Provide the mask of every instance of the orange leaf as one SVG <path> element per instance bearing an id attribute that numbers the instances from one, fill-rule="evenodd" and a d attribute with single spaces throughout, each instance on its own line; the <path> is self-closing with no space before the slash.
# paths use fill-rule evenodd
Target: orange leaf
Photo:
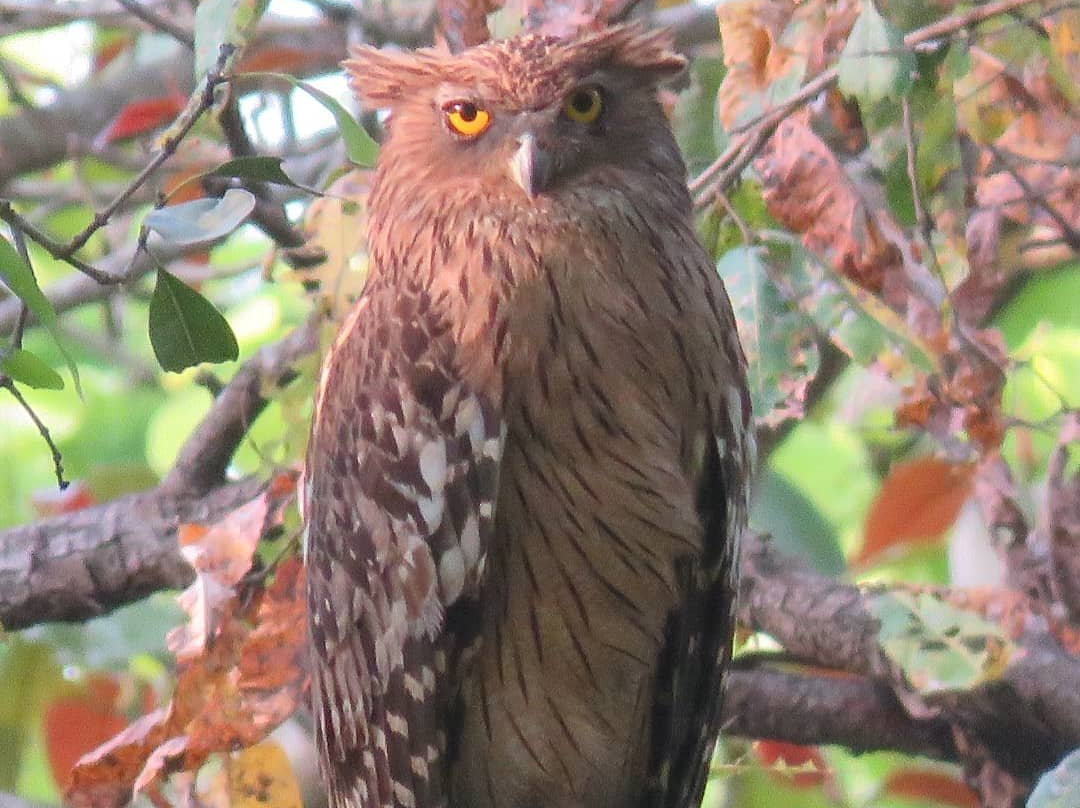
<path id="1" fill-rule="evenodd" d="M 887 777 L 884 788 L 885 793 L 892 796 L 914 799 L 957 808 L 978 808 L 979 800 L 975 792 L 955 776 L 930 769 L 902 768 L 894 771 Z"/>
<path id="2" fill-rule="evenodd" d="M 152 791 L 166 774 L 179 770 L 194 772 L 211 754 L 246 747 L 261 740 L 296 709 L 306 686 L 305 606 L 302 564 L 293 557 L 280 563 L 268 588 L 263 578 L 241 582 L 250 567 L 254 548 L 267 525 L 280 523 L 284 501 L 293 496 L 295 485 L 277 478 L 269 490 L 208 529 L 188 528 L 181 549 L 197 570 L 196 582 L 180 597 L 191 618 L 169 637 L 178 661 L 177 683 L 169 707 L 149 714 L 79 761 L 65 799 L 78 808 L 112 808 L 129 802 L 132 792 Z"/>
<path id="3" fill-rule="evenodd" d="M 277 72 L 295 75 L 309 74 L 314 71 L 321 72 L 325 70 L 325 55 L 307 48 L 297 48 L 280 46 L 253 49 L 244 55 L 236 69 L 237 73 L 264 72 Z"/>
<path id="4" fill-rule="evenodd" d="M 126 805 L 131 799 L 131 787 L 143 769 L 147 758 L 166 738 L 168 710 L 159 709 L 145 715 L 101 745 L 79 759 L 71 774 L 64 800 L 74 808 L 108 808 Z"/>
<path id="5" fill-rule="evenodd" d="M 864 543 L 853 562 L 861 564 L 885 551 L 898 546 L 933 543 L 953 524 L 972 489 L 974 466 L 967 464 L 955 464 L 929 457 L 894 465 L 870 509 L 864 528 Z"/>

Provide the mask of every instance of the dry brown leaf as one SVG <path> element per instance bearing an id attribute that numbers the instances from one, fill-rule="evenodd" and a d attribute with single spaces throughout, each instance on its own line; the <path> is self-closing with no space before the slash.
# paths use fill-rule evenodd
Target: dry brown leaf
<path id="1" fill-rule="evenodd" d="M 503 3 L 499 0 L 438 0 L 437 5 L 442 35 L 452 51 L 456 52 L 468 47 L 486 42 L 491 36 L 487 24 L 487 15 L 501 7 Z"/>
<path id="2" fill-rule="evenodd" d="M 738 0 L 719 4 L 717 10 L 727 72 L 718 94 L 717 109 L 720 121 L 730 130 L 772 107 L 796 89 L 798 82 L 824 71 L 835 61 L 858 14 L 860 6 L 858 2 L 813 0 L 804 3 L 787 0 Z"/>
<path id="3" fill-rule="evenodd" d="M 881 294 L 892 275 L 900 280 L 892 285 L 905 287 L 901 251 L 885 236 L 875 217 L 889 215 L 885 209 L 872 210 L 867 204 L 855 183 L 825 143 L 804 123 L 790 119 L 781 124 L 754 165 L 763 182 L 763 195 L 770 212 L 788 228 L 800 234 L 807 248 L 821 256 L 829 266 L 869 291 Z"/>
<path id="4" fill-rule="evenodd" d="M 261 496 L 209 529 L 188 531 L 198 552 L 191 555 L 199 566 L 197 581 L 184 595 L 194 624 L 172 636 L 178 656 L 177 683 L 169 706 L 144 716 L 107 743 L 85 756 L 74 769 L 67 800 L 74 806 L 119 806 L 129 801 L 133 792 L 155 788 L 164 775 L 179 769 L 196 770 L 210 754 L 250 746 L 260 740 L 295 710 L 306 686 L 303 579 L 301 562 L 293 557 L 279 564 L 269 588 L 259 581 L 245 582 L 255 544 L 268 526 L 280 522 L 284 498 L 293 495 L 295 479 L 281 474 Z"/>
<path id="5" fill-rule="evenodd" d="M 228 603 L 235 594 L 234 588 L 251 567 L 253 554 L 264 529 L 270 506 L 266 496 L 261 496 L 229 514 L 225 519 L 213 526 L 187 525 L 179 531 L 181 553 L 196 572 L 196 579 L 177 599 L 189 616 L 189 622 L 169 632 L 168 645 L 180 663 L 203 654 L 220 629 L 222 622 L 231 616 Z"/>
<path id="6" fill-rule="evenodd" d="M 895 412 L 897 424 L 906 427 L 915 427 L 932 435 L 944 443 L 954 442 L 958 434 L 965 433 L 980 454 L 992 453 L 1001 445 L 1005 432 L 1001 402 L 1006 379 L 1007 355 L 1000 332 L 994 328 L 981 331 L 949 332 L 927 341 L 928 345 L 936 346 L 940 361 L 938 372 L 922 379 L 904 391 L 904 401 Z"/>
<path id="7" fill-rule="evenodd" d="M 718 93 L 717 108 L 720 121 L 729 130 L 742 123 L 747 115 L 761 112 L 762 99 L 758 96 L 779 77 L 794 69 L 802 70 L 803 64 L 794 64 L 794 54 L 779 41 L 797 5 L 787 0 L 738 0 L 720 4 L 717 9 L 725 64 L 728 70 Z"/>

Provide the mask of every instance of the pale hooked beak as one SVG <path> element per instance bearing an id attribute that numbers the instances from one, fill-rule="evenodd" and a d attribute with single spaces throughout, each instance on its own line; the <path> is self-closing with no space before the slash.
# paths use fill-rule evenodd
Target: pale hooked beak
<path id="1" fill-rule="evenodd" d="M 535 136 L 531 133 L 525 133 L 519 139 L 519 147 L 510 160 L 509 168 L 511 176 L 530 198 L 546 190 L 551 179 L 552 163 L 551 155 L 537 144 Z"/>

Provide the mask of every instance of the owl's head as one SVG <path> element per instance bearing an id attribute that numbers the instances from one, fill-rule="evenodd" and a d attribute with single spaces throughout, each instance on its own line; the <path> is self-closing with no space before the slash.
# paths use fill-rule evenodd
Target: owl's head
<path id="1" fill-rule="evenodd" d="M 683 180 L 681 158 L 657 98 L 657 85 L 684 70 L 685 59 L 672 51 L 666 32 L 645 32 L 640 26 L 613 27 L 568 41 L 532 34 L 484 44 L 452 56 L 432 50 L 406 52 L 359 48 L 345 64 L 353 91 L 369 108 L 390 109 L 389 136 L 381 159 L 445 189 L 447 182 L 486 193 L 505 189 L 523 201 L 541 198 L 581 184 L 603 185 L 638 178 L 665 176 Z"/>

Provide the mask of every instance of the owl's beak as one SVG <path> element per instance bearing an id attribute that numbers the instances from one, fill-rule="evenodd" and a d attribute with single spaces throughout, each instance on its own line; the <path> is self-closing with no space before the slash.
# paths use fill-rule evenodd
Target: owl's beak
<path id="1" fill-rule="evenodd" d="M 552 159 L 550 154 L 538 145 L 534 134 L 528 132 L 519 137 L 519 146 L 510 161 L 509 169 L 511 176 L 530 198 L 546 190 L 550 182 L 552 170 Z"/>

